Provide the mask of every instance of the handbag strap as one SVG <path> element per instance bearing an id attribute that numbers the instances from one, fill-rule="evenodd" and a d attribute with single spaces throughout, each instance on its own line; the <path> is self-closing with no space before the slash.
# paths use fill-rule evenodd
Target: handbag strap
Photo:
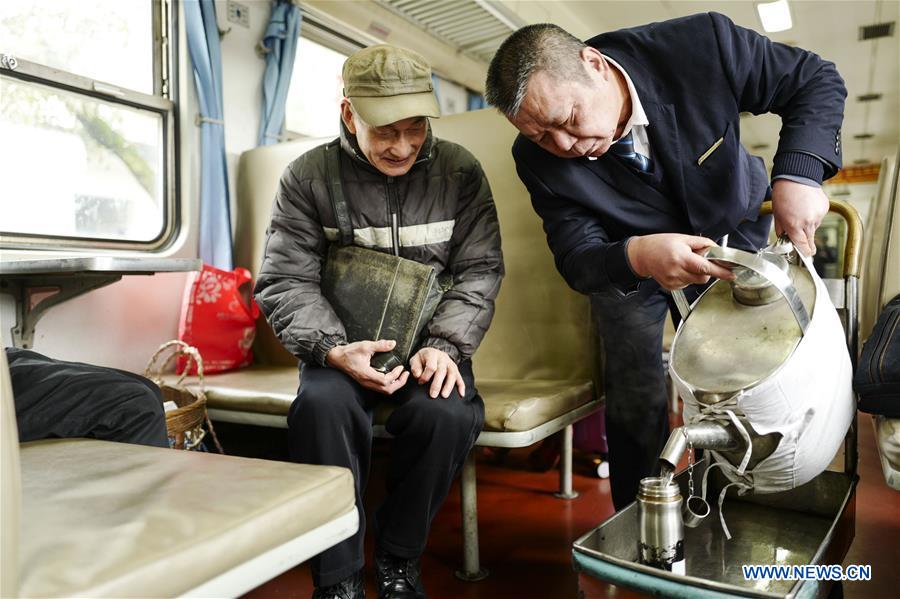
<path id="1" fill-rule="evenodd" d="M 335 140 L 326 146 L 325 151 L 326 156 L 325 161 L 326 177 L 328 181 L 329 193 L 339 233 L 340 246 L 352 245 L 353 237 L 352 227 L 346 201 L 344 196 L 340 173 L 340 157 L 341 149 L 339 140 Z"/>

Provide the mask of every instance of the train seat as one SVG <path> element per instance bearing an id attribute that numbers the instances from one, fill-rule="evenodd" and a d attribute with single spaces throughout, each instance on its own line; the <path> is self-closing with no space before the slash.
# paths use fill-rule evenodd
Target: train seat
<path id="1" fill-rule="evenodd" d="M 55 439 L 18 444 L 10 380 L 5 355 L 0 355 L 2 413 L 2 597 L 37 596 L 143 597 L 152 596 L 238 596 L 346 538 L 359 529 L 352 474 L 345 468 L 302 465 L 181 451 L 87 439 Z"/>
<path id="2" fill-rule="evenodd" d="M 525 447 L 561 430 L 567 430 L 560 484 L 563 496 L 571 496 L 571 423 L 600 409 L 602 403 L 595 392 L 596 361 L 591 334 L 589 303 L 585 297 L 570 290 L 556 270 L 539 219 L 531 209 L 528 194 L 516 176 L 510 149 L 517 131 L 493 110 L 481 110 L 432 121 L 435 135 L 462 144 L 480 160 L 490 182 L 500 221 L 506 272 L 491 327 L 473 360 L 476 384 L 486 406 L 485 427 L 476 444 L 497 447 Z M 258 323 L 254 367 L 205 377 L 210 417 L 224 421 L 279 427 L 286 427 L 286 415 L 298 388 L 297 360 L 283 349 L 264 319 Z M 255 276 L 262 261 L 265 236 L 277 183 L 285 167 L 297 156 L 327 140 L 305 140 L 257 148 L 241 155 L 237 177 L 238 197 L 235 254 L 237 264 L 247 267 Z M 461 477 L 464 511 L 474 513 L 475 473 L 472 455 Z M 477 569 L 477 531 L 466 531 L 467 572 Z M 388 436 L 382 425 L 390 408 L 383 406 L 374 412 L 374 435 Z M 475 523 L 475 517 L 464 517 L 464 522 Z"/>
<path id="3" fill-rule="evenodd" d="M 900 150 L 894 158 L 886 158 L 882 161 L 878 187 L 866 226 L 864 270 L 861 277 L 860 341 L 864 341 L 869 335 L 880 311 L 894 297 L 900 293 L 900 235 L 900 208 L 897 204 L 898 186 L 900 182 Z M 900 491 L 900 418 L 888 418 L 884 416 L 873 416 L 872 420 L 875 428 L 875 436 L 885 481 L 891 488 Z"/>
<path id="4" fill-rule="evenodd" d="M 256 365 L 242 370 L 207 376 L 205 388 L 212 416 L 227 421 L 279 427 L 285 427 L 288 410 L 295 397 L 299 381 L 299 373 L 296 367 Z M 484 431 L 518 433 L 530 430 L 589 402 L 593 392 L 593 384 L 589 381 L 527 380 L 504 380 L 489 379 L 477 382 L 479 392 L 485 399 L 485 420 Z M 373 424 L 383 425 L 391 411 L 390 402 L 384 402 L 375 410 Z"/>

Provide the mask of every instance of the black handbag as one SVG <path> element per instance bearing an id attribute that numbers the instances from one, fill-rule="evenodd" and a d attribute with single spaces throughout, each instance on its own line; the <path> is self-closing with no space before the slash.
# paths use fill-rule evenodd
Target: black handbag
<path id="1" fill-rule="evenodd" d="M 860 398 L 858 406 L 861 411 L 893 418 L 900 418 L 900 294 L 885 306 L 863 348 L 854 378 L 854 388 Z"/>
<path id="2" fill-rule="evenodd" d="M 352 245 L 353 232 L 340 177 L 340 143 L 334 142 L 326 146 L 326 173 L 329 183 L 329 192 L 339 232 L 339 241 L 329 247 L 321 284 L 322 292 L 343 324 L 349 341 L 390 339 L 396 341 L 394 350 L 376 353 L 371 360 L 371 366 L 381 372 L 387 372 L 399 365 L 406 364 L 421 341 L 425 327 L 432 317 L 443 295 L 451 286 L 450 276 L 438 276 L 432 266 L 382 252 Z"/>

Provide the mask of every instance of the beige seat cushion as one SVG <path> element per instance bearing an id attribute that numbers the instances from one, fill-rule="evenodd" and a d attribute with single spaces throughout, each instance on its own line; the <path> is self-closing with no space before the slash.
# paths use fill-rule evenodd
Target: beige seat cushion
<path id="1" fill-rule="evenodd" d="M 485 407 L 485 416 L 484 431 L 499 432 L 518 432 L 530 430 L 593 400 L 592 385 L 591 381 L 561 381 L 533 380 L 519 381 L 487 380 L 476 382 L 479 393 L 482 397 Z M 375 424 L 384 424 L 393 407 L 386 402 L 376 409 Z"/>
<path id="2" fill-rule="evenodd" d="M 506 432 L 514 432 L 532 429 L 587 403 L 593 399 L 593 384 L 589 381 L 524 380 L 520 381 L 487 380 L 476 384 L 485 402 L 485 421 L 484 430 Z"/>
<path id="3" fill-rule="evenodd" d="M 299 385 L 299 370 L 297 366 L 271 366 L 255 365 L 250 367 L 220 374 L 208 375 L 204 378 L 208 408 L 221 410 L 287 416 L 289 408 L 296 396 Z M 195 389 L 198 383 L 197 377 L 185 377 L 184 384 Z M 170 375 L 163 378 L 167 383 L 174 383 L 178 378 Z"/>
<path id="4" fill-rule="evenodd" d="M 40 441 L 22 444 L 21 457 L 23 491 L 20 552 L 20 592 L 22 596 L 172 596 L 184 593 L 258 555 L 352 511 L 355 503 L 352 476 L 347 469 L 257 460 L 81 439 Z"/>
<path id="5" fill-rule="evenodd" d="M 518 432 L 532 429 L 589 402 L 593 398 L 591 381 L 571 381 L 539 380 L 477 380 L 476 384 L 485 404 L 485 431 Z M 265 367 L 257 366 L 238 371 L 207 376 L 205 380 L 209 407 L 214 409 L 286 416 L 296 393 L 298 382 L 298 369 L 290 367 Z M 383 424 L 391 410 L 390 402 L 386 401 L 376 409 L 375 424 Z M 196 378 L 186 379 L 189 384 L 196 384 Z"/>
<path id="6" fill-rule="evenodd" d="M 881 458 L 885 480 L 890 487 L 900 490 L 900 419 L 893 419 L 882 416 L 874 416 L 873 420 L 876 430 L 876 440 Z"/>

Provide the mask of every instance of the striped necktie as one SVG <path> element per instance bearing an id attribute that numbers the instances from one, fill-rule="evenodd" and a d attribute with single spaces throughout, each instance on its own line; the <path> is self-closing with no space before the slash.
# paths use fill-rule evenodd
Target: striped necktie
<path id="1" fill-rule="evenodd" d="M 632 135 L 633 131 L 629 133 L 614 144 L 610 146 L 609 152 L 618 157 L 628 165 L 643 172 L 649 172 L 651 168 L 651 163 L 648 157 L 636 152 L 634 148 L 634 141 Z"/>

